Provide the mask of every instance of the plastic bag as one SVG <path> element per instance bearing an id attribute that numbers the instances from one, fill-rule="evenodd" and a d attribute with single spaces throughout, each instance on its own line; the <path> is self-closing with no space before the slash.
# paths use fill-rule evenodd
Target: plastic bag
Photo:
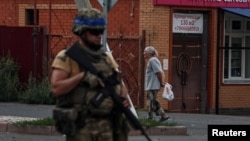
<path id="1" fill-rule="evenodd" d="M 170 101 L 172 101 L 174 98 L 174 94 L 172 90 L 172 85 L 171 85 L 168 83 L 166 83 L 164 87 L 162 95 L 163 99 Z"/>

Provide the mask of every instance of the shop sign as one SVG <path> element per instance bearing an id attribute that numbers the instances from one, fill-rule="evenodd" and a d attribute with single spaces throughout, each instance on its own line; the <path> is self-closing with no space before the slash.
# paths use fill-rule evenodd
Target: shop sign
<path id="1" fill-rule="evenodd" d="M 196 33 L 200 34 L 203 33 L 203 14 L 191 14 L 177 13 L 173 13 L 173 33 Z"/>
<path id="2" fill-rule="evenodd" d="M 250 0 L 152 0 L 154 5 L 159 5 L 176 6 L 184 6 L 201 7 L 219 7 L 228 8 L 226 7 L 235 8 L 250 8 Z"/>

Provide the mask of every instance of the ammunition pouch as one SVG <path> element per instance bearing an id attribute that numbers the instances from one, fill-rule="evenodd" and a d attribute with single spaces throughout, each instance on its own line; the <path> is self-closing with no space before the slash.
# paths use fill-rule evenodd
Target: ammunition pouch
<path id="1" fill-rule="evenodd" d="M 57 97 L 56 98 L 56 103 L 57 107 L 70 108 L 74 106 L 74 104 L 79 104 L 83 103 L 86 91 L 88 90 L 80 85 L 79 84 L 76 88 L 67 94 Z"/>
<path id="2" fill-rule="evenodd" d="M 89 110 L 91 114 L 91 115 L 96 116 L 106 116 L 111 114 L 113 108 L 113 104 L 114 104 L 111 97 L 108 97 L 106 98 L 101 102 L 99 107 L 96 107 L 96 106 L 92 104 L 89 106 Z"/>
<path id="3" fill-rule="evenodd" d="M 55 107 L 57 108 L 53 109 L 53 118 L 55 122 L 55 127 L 58 132 L 62 134 L 65 134 L 71 136 L 76 134 L 77 130 L 83 127 L 84 127 L 85 123 L 85 115 L 82 110 L 81 110 L 78 108 L 63 108 Z"/>

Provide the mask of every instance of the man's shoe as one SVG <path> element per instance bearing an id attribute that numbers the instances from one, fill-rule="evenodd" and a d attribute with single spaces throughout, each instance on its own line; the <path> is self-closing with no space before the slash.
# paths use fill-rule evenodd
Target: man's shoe
<path id="1" fill-rule="evenodd" d="M 169 119 L 169 116 L 165 117 L 161 117 L 159 121 L 162 122 L 163 122 Z"/>

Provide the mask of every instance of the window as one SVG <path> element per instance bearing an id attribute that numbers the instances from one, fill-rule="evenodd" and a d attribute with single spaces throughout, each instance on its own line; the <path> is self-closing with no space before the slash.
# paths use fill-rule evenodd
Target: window
<path id="1" fill-rule="evenodd" d="M 241 21 L 237 20 L 232 20 L 232 30 L 241 30 L 242 28 Z"/>
<path id="2" fill-rule="evenodd" d="M 228 69 L 229 71 L 229 60 L 228 62 L 229 58 L 229 36 L 225 36 L 225 43 L 224 58 L 224 78 L 227 79 L 229 78 Z"/>
<path id="3" fill-rule="evenodd" d="M 225 27 L 230 27 L 230 29 L 226 31 L 225 32 L 224 42 L 225 50 L 224 48 L 223 71 L 223 82 L 227 84 L 250 84 L 250 31 L 249 33 L 250 27 L 250 21 L 247 19 L 240 17 L 236 17 L 235 15 L 231 16 L 229 15 L 231 14 L 226 14 L 226 21 L 231 21 L 229 22 L 225 22 L 225 24 L 232 24 L 230 25 L 225 25 Z M 234 32 L 236 31 L 240 31 L 241 29 L 241 32 Z"/>
<path id="4" fill-rule="evenodd" d="M 26 9 L 25 12 L 26 25 L 35 25 L 35 15 L 34 17 L 35 14 L 34 9 Z M 39 19 L 38 21 L 39 17 L 39 10 L 37 10 L 36 15 L 36 23 L 38 26 L 39 23 Z"/>
<path id="5" fill-rule="evenodd" d="M 248 30 L 249 32 L 250 28 L 250 21 L 247 21 L 246 24 L 246 30 Z"/>
<path id="6" fill-rule="evenodd" d="M 242 38 L 238 37 L 232 37 L 231 41 L 232 43 L 231 42 L 231 47 L 235 49 L 230 49 L 232 50 L 228 53 L 231 53 L 230 61 L 229 63 L 231 64 L 230 75 L 232 77 L 241 77 L 242 73 L 241 74 L 242 70 L 241 72 L 242 68 L 241 66 L 242 58 L 241 60 L 242 55 L 241 51 L 243 50 L 241 50 L 242 44 Z M 240 49 L 237 49 L 238 48 Z"/>
<path id="7" fill-rule="evenodd" d="M 245 52 L 245 78 L 250 78 L 250 49 L 246 49 Z M 246 47 L 250 48 L 250 36 L 246 36 Z"/>

